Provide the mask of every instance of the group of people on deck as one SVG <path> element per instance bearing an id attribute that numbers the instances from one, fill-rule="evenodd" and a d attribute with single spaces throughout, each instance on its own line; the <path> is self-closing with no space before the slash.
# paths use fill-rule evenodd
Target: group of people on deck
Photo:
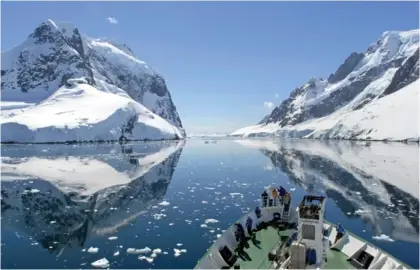
<path id="1" fill-rule="evenodd" d="M 270 200 L 276 201 L 278 200 L 286 205 L 287 205 L 290 203 L 291 197 L 290 193 L 286 191 L 286 189 L 282 186 L 278 187 L 280 188 L 272 188 L 271 193 L 272 194 L 268 194 L 265 190 L 262 194 L 263 202 L 263 206 L 266 206 L 264 205 L 264 201 L 265 199 L 268 203 L 268 197 L 270 197 Z"/>

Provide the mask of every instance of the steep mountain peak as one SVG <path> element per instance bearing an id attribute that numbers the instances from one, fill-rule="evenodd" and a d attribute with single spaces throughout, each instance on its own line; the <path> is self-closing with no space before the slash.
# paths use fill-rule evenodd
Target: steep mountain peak
<path id="1" fill-rule="evenodd" d="M 2 101 L 18 101 L 38 104 L 49 97 L 56 91 L 72 79 L 84 77 L 89 84 L 100 91 L 117 95 L 132 99 L 167 121 L 175 127 L 179 128 L 184 135 L 181 121 L 172 100 L 163 76 L 135 56 L 132 50 L 125 44 L 120 44 L 109 39 L 94 39 L 83 34 L 69 22 L 56 22 L 49 19 L 39 24 L 24 42 L 9 51 L 2 53 L 1 87 Z"/>
<path id="2" fill-rule="evenodd" d="M 359 134 L 352 132 L 346 133 L 344 128 L 347 117 L 353 112 L 361 109 L 380 99 L 403 89 L 410 89 L 409 85 L 419 79 L 419 29 L 407 31 L 385 31 L 376 42 L 371 44 L 365 53 L 352 52 L 347 58 L 327 80 L 320 78 L 313 78 L 291 92 L 290 96 L 274 109 L 269 117 L 262 120 L 258 125 L 238 130 L 234 135 L 243 134 L 247 136 L 259 134 L 266 137 L 266 134 L 301 137 L 320 136 L 332 137 L 337 136 L 358 136 L 366 131 L 365 137 L 370 138 L 367 134 L 374 130 L 361 130 Z M 407 97 L 413 94 L 409 90 L 405 90 L 406 95 L 395 95 L 392 97 Z M 315 132 L 319 127 L 318 123 L 324 123 L 322 132 Z M 412 101 L 408 99 L 407 104 L 409 108 Z M 379 120 L 384 113 L 375 117 Z M 381 104 L 388 104 L 389 99 Z M 360 112 L 353 114 L 360 117 Z M 397 116 L 402 117 L 403 113 Z M 410 140 L 414 137 L 410 135 Z"/>

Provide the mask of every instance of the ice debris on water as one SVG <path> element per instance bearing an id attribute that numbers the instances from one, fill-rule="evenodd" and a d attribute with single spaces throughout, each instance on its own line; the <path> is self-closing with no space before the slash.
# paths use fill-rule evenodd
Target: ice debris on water
<path id="1" fill-rule="evenodd" d="M 181 253 L 185 253 L 188 251 L 185 249 L 180 249 L 182 250 L 174 248 L 173 251 L 174 249 L 174 256 L 177 257 L 181 255 Z"/>
<path id="2" fill-rule="evenodd" d="M 105 258 L 101 258 L 103 259 L 100 259 L 96 261 L 91 263 L 92 266 L 95 267 L 104 268 L 108 268 L 109 266 L 109 261 Z"/>
<path id="3" fill-rule="evenodd" d="M 121 253 L 118 251 L 114 253 L 113 256 L 117 256 Z"/>
<path id="4" fill-rule="evenodd" d="M 152 250 L 148 247 L 146 247 L 142 249 L 128 248 L 127 251 L 128 254 L 141 254 L 150 253 Z"/>
<path id="5" fill-rule="evenodd" d="M 139 256 L 138 259 L 141 260 L 145 260 L 150 263 L 152 263 L 154 260 L 154 258 L 149 257 L 151 258 L 144 256 Z"/>
<path id="6" fill-rule="evenodd" d="M 107 238 L 110 240 L 115 240 L 119 238 L 116 236 L 112 236 Z"/>
<path id="7" fill-rule="evenodd" d="M 180 247 L 180 246 L 184 245 L 181 243 L 177 243 L 176 245 Z"/>
<path id="8" fill-rule="evenodd" d="M 394 240 L 387 235 L 383 234 L 379 235 L 381 236 L 373 236 L 372 238 L 379 241 L 383 241 L 394 242 Z"/>
<path id="9" fill-rule="evenodd" d="M 211 223 L 218 223 L 219 221 L 215 219 L 209 218 L 211 219 L 206 219 L 205 222 L 206 224 Z"/>
<path id="10" fill-rule="evenodd" d="M 166 201 L 161 201 L 163 202 L 159 203 L 159 205 L 163 206 L 167 206 L 171 204 L 170 203 Z"/>
<path id="11" fill-rule="evenodd" d="M 89 253 L 97 253 L 99 249 L 100 248 L 89 247 L 87 251 Z"/>

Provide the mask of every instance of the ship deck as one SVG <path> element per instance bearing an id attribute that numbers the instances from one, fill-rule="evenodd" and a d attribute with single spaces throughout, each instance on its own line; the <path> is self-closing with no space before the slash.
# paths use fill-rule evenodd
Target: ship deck
<path id="1" fill-rule="evenodd" d="M 273 225 L 269 225 L 254 232 L 252 238 L 249 237 L 242 252 L 235 251 L 238 258 L 235 264 L 241 269 L 266 269 L 275 268 L 272 262 L 268 259 L 268 254 L 280 244 L 288 239 L 294 231 L 290 229 L 283 229 Z M 327 255 L 327 261 L 324 265 L 324 269 L 355 269 L 355 267 L 350 264 L 346 255 L 339 251 L 329 249 Z"/>

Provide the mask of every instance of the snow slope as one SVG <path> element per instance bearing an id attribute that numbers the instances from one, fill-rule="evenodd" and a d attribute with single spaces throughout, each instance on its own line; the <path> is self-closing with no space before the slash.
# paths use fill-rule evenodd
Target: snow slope
<path id="1" fill-rule="evenodd" d="M 2 52 L 1 89 L 1 105 L 2 141 L 27 142 L 60 142 L 72 140 L 82 141 L 89 140 L 118 140 L 122 135 L 127 139 L 176 139 L 186 137 L 181 122 L 163 77 L 145 63 L 137 59 L 132 51 L 125 44 L 121 45 L 106 39 L 95 39 L 80 34 L 78 29 L 73 27 L 70 23 L 58 23 L 48 20 L 37 27 L 22 44 L 6 52 Z M 127 129 L 128 123 L 130 131 L 121 135 L 121 129 Z M 137 123 L 132 127 L 129 123 Z"/>
<path id="2" fill-rule="evenodd" d="M 352 53 L 338 69 L 326 79 L 318 78 L 312 78 L 306 83 L 292 91 L 289 97 L 273 110 L 269 117 L 257 125 L 243 128 L 233 132 L 232 136 L 250 137 L 259 136 L 275 136 L 332 139 L 395 140 L 418 140 L 418 99 L 414 98 L 417 94 L 419 74 L 419 29 L 408 31 L 389 31 L 382 34 L 378 41 L 371 45 L 365 53 Z M 386 121 L 395 121 L 396 125 L 389 125 Z M 397 96 L 396 92 L 406 92 Z"/>
<path id="3" fill-rule="evenodd" d="M 419 137 L 419 95 L 420 81 L 418 80 L 394 93 L 372 102 L 358 110 L 352 111 L 339 110 L 328 116 L 311 120 L 292 126 L 286 126 L 281 128 L 275 123 L 258 125 L 242 128 L 230 134 L 233 136 L 241 136 L 248 137 L 265 135 L 266 136 L 294 137 L 332 139 L 334 138 L 347 139 L 374 140 L 407 140 L 418 141 Z"/>
<path id="4" fill-rule="evenodd" d="M 159 138 L 164 139 L 181 138 L 182 136 L 179 130 L 157 115 L 151 112 L 140 104 L 129 98 L 100 91 L 89 84 L 77 84 L 70 87 L 64 86 L 59 89 L 47 99 L 35 106 L 30 107 L 24 112 L 2 120 L 1 127 L 2 142 L 48 142 L 85 141 L 99 141 L 118 140 L 123 137 L 130 140 L 154 139 Z"/>

